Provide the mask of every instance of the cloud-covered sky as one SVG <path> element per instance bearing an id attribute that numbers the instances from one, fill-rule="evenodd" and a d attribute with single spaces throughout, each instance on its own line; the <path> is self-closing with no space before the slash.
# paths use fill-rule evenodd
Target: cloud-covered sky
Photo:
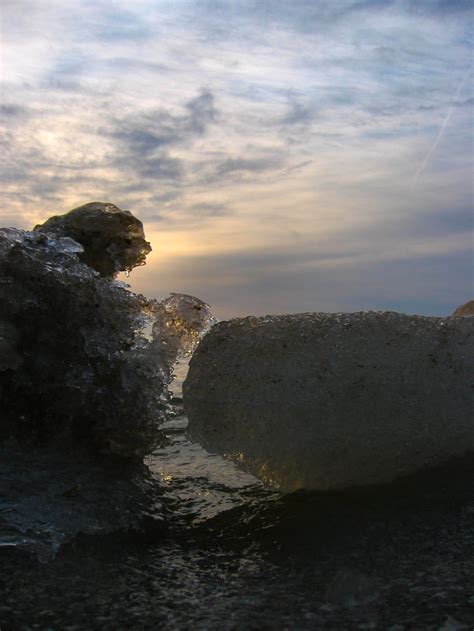
<path id="1" fill-rule="evenodd" d="M 0 224 L 27 228 L 89 200 L 110 201 L 142 218 L 154 249 L 148 264 L 130 276 L 131 288 L 156 297 L 174 291 L 194 294 L 213 304 L 217 316 L 320 310 L 387 309 L 437 315 L 450 313 L 457 305 L 473 297 L 473 137 L 474 73 L 472 69 L 474 5 L 468 0 L 136 0 L 2 0 L 1 193 Z"/>

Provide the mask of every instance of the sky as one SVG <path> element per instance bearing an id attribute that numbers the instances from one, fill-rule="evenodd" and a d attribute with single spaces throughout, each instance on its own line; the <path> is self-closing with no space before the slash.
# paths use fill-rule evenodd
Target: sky
<path id="1" fill-rule="evenodd" d="M 474 3 L 470 0 L 138 0 L 1 0 L 1 190 L 0 225 L 29 229 L 49 217 L 90 201 L 111 202 L 141 218 L 153 249 L 146 266 L 134 271 L 128 281 L 134 291 L 157 297 L 173 292 L 193 294 L 210 303 L 217 318 L 305 311 L 389 310 L 443 316 L 473 297 L 473 236 L 474 88 L 473 49 Z"/>

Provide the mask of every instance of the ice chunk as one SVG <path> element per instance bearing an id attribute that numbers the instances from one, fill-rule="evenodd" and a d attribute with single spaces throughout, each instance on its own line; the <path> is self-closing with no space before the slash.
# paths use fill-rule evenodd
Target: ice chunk
<path id="1" fill-rule="evenodd" d="M 79 534 L 102 535 L 116 533 L 146 541 L 151 538 L 161 540 L 165 524 L 165 512 L 162 500 L 163 493 L 157 480 L 145 466 L 132 463 L 116 462 L 104 468 L 95 462 L 81 461 L 67 456 L 61 450 L 35 449 L 26 450 L 0 447 L 0 547 L 11 547 L 31 552 L 44 562 L 52 559 L 62 544 L 71 540 Z"/>
<path id="2" fill-rule="evenodd" d="M 83 246 L 83 251 L 80 256 L 81 260 L 104 276 L 113 276 L 122 270 L 128 272 L 136 266 L 144 265 L 146 256 L 151 250 L 150 244 L 146 241 L 142 223 L 128 211 L 123 211 L 113 204 L 98 202 L 92 202 L 76 208 L 63 215 L 53 216 L 41 225 L 36 226 L 33 230 L 58 237 L 68 237 Z"/>
<path id="3" fill-rule="evenodd" d="M 90 243 L 86 238 L 81 245 L 61 229 L 58 233 L 30 232 L 13 229 L 0 229 L 0 442 L 13 438 L 27 445 L 59 445 L 88 453 L 140 458 L 154 449 L 163 438 L 158 428 L 169 410 L 168 386 L 172 378 L 173 363 L 179 355 L 190 351 L 212 318 L 205 304 L 196 298 L 174 294 L 161 303 L 130 292 L 126 286 L 104 277 L 79 259 L 88 252 L 97 255 L 96 248 L 102 237 L 88 250 Z M 105 211 L 112 227 L 122 211 L 114 212 L 114 207 Z M 136 227 L 139 243 L 143 232 L 131 215 L 126 214 L 128 225 Z M 153 327 L 153 336 L 149 340 L 143 333 L 145 326 Z M 107 245 L 110 233 L 104 234 L 103 247 Z M 124 260 L 132 263 L 126 254 Z"/>
<path id="4" fill-rule="evenodd" d="M 10 228 L 0 229 L 0 546 L 31 550 L 42 560 L 50 559 L 61 544 L 81 533 L 93 535 L 117 532 L 147 540 L 161 538 L 165 522 L 159 482 L 147 470 L 140 460 L 164 440 L 160 427 L 171 409 L 169 386 L 176 358 L 190 352 L 214 320 L 207 305 L 195 297 L 175 294 L 160 302 L 132 293 L 125 284 L 112 279 L 115 272 L 142 263 L 149 249 L 139 220 L 111 205 L 91 204 L 51 220 L 32 232 Z"/>
<path id="5" fill-rule="evenodd" d="M 474 300 L 471 300 L 455 309 L 455 310 L 452 315 L 455 316 L 469 316 L 474 315 Z"/>
<path id="6" fill-rule="evenodd" d="M 445 462 L 456 456 L 474 452 L 474 426 L 472 377 L 474 369 L 474 322 L 469 318 L 434 318 L 372 312 L 348 314 L 310 314 L 238 319 L 217 324 L 202 341 L 192 359 L 183 390 L 191 437 L 213 452 L 226 455 L 263 480 L 289 490 L 301 488 L 326 489 L 385 483 L 404 475 Z"/>
<path id="7" fill-rule="evenodd" d="M 185 294 L 172 293 L 169 298 L 165 299 L 156 305 L 156 310 L 152 333 L 155 346 L 162 354 L 164 362 L 168 365 L 174 364 L 178 359 L 191 355 L 202 337 L 216 321 L 210 310 L 209 305 L 196 297 Z"/>

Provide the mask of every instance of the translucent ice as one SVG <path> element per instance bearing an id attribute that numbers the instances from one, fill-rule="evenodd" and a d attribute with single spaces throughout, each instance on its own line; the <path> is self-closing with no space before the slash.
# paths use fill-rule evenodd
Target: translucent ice
<path id="1" fill-rule="evenodd" d="M 144 265 L 146 256 L 151 250 L 150 244 L 146 241 L 142 223 L 128 211 L 123 211 L 113 204 L 97 202 L 92 202 L 76 208 L 63 215 L 53 216 L 41 225 L 36 226 L 33 230 L 58 237 L 69 237 L 83 246 L 80 256 L 81 260 L 104 276 L 112 276 L 121 271 L 129 271 L 137 266 Z"/>
<path id="2" fill-rule="evenodd" d="M 472 300 L 460 306 L 453 312 L 453 316 L 469 316 L 474 315 L 474 300 Z"/>
<path id="3" fill-rule="evenodd" d="M 210 312 L 208 305 L 199 299 L 189 295 L 172 293 L 168 298 L 155 305 L 154 322 L 152 332 L 155 349 L 162 354 L 164 363 L 170 366 L 183 357 L 190 356 L 202 337 L 216 321 Z"/>
<path id="4" fill-rule="evenodd" d="M 474 428 L 472 376 L 474 372 L 474 323 L 471 318 L 431 318 L 389 313 L 313 314 L 238 319 L 217 324 L 204 339 L 193 356 L 183 390 L 185 408 L 188 414 L 190 435 L 209 450 L 229 457 L 262 480 L 288 490 L 301 488 L 326 489 L 385 483 L 404 475 L 448 461 L 454 457 L 474 453 Z"/>
<path id="5" fill-rule="evenodd" d="M 127 285 L 114 279 L 115 272 L 142 264 L 149 249 L 140 221 L 110 204 L 93 203 L 49 220 L 32 232 L 10 228 L 0 229 L 0 548 L 5 546 L 30 550 L 43 560 L 51 558 L 60 545 L 81 533 L 90 535 L 116 532 L 146 540 L 162 536 L 165 520 L 161 485 L 140 460 L 163 441 L 161 425 L 171 408 L 169 387 L 177 358 L 190 353 L 213 321 L 207 305 L 193 296 L 173 294 L 161 302 L 130 292 Z"/>
<path id="6" fill-rule="evenodd" d="M 159 427 L 169 408 L 169 386 L 174 363 L 180 354 L 190 352 L 213 321 L 208 306 L 197 298 L 174 294 L 161 303 L 133 293 L 110 277 L 113 271 L 142 263 L 147 247 L 140 221 L 108 204 L 89 204 L 61 217 L 55 217 L 33 233 L 9 228 L 0 231 L 0 442 L 13 438 L 25 445 L 55 444 L 92 454 L 106 454 L 140 458 L 159 444 L 161 439 Z M 73 239 L 79 226 L 83 231 L 81 245 Z M 99 243 L 106 247 L 106 256 L 100 258 Z M 147 327 L 153 330 L 151 339 L 143 333 Z M 132 257 L 130 245 L 137 246 Z"/>

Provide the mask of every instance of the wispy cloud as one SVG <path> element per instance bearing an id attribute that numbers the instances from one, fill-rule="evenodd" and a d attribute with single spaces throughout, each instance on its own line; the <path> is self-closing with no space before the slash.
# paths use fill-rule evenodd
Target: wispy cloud
<path id="1" fill-rule="evenodd" d="M 2 142 L 2 222 L 28 227 L 56 213 L 92 199 L 109 200 L 141 215 L 156 245 L 149 265 L 134 273 L 136 286 L 163 290 L 156 274 L 157 264 L 180 289 L 183 279 L 192 279 L 197 288 L 219 287 L 231 305 L 218 307 L 227 314 L 251 308 L 244 291 L 257 293 L 270 310 L 298 310 L 308 304 L 305 292 L 317 290 L 309 279 L 314 272 L 329 309 L 362 302 L 345 300 L 344 288 L 353 295 L 354 268 L 372 278 L 371 264 L 387 274 L 409 260 L 419 272 L 419 290 L 422 294 L 428 268 L 419 261 L 445 261 L 453 276 L 451 294 L 457 290 L 461 303 L 470 287 L 459 269 L 465 257 L 472 197 L 472 77 L 470 73 L 472 2 L 460 0 L 385 0 L 295 1 L 145 0 L 51 1 L 3 0 Z M 439 297 L 427 299 L 427 311 L 441 311 L 447 303 Z M 292 263 L 292 251 L 310 258 L 314 263 Z M 400 282 L 396 284 L 401 306 L 409 299 Z M 255 258 L 254 252 L 265 252 L 265 261 Z M 253 261 L 252 274 L 245 261 Z M 317 308 L 325 308 L 322 296 Z"/>

